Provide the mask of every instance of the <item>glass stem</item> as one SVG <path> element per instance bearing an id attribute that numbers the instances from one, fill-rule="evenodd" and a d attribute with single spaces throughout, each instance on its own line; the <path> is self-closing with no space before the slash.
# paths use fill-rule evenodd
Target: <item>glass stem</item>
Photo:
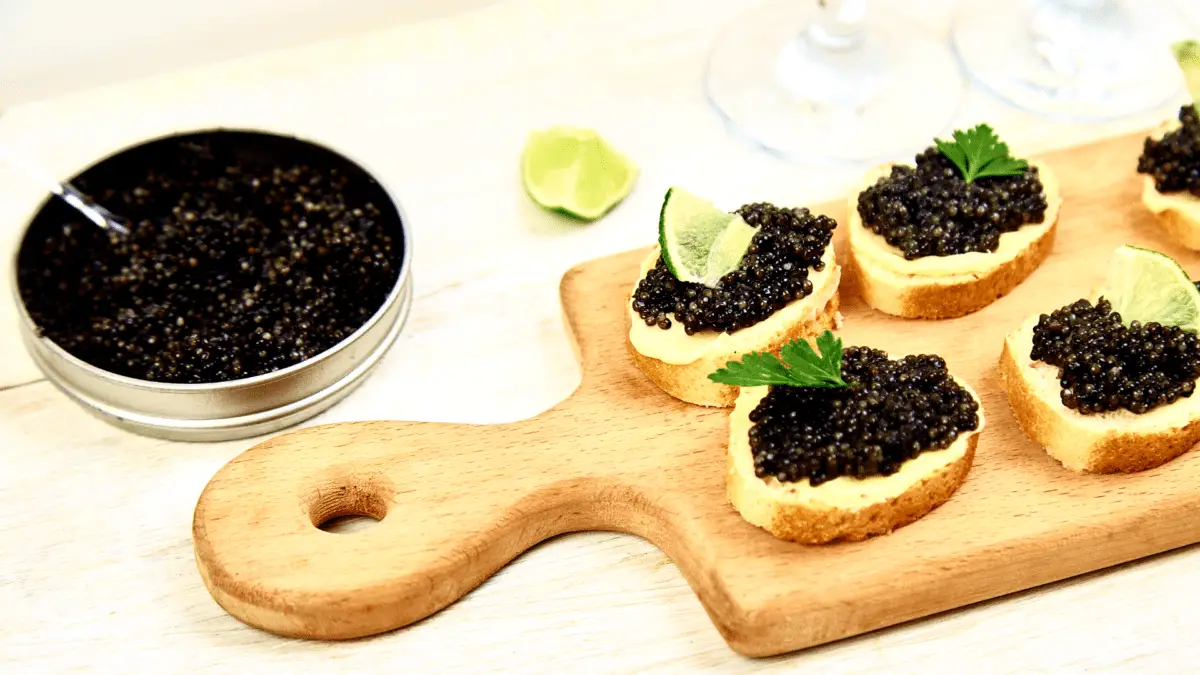
<path id="1" fill-rule="evenodd" d="M 806 39 L 814 45 L 833 51 L 843 51 L 855 49 L 863 43 L 865 18 L 867 9 L 867 0 L 817 0 L 820 11 L 819 17 L 809 25 L 806 31 Z"/>

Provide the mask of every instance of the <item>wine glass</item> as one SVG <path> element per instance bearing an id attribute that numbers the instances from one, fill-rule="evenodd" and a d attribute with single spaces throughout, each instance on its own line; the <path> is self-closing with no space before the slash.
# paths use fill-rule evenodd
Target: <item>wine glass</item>
<path id="1" fill-rule="evenodd" d="M 974 3 L 959 10 L 951 31 L 951 42 L 965 69 L 983 86 L 1015 106 L 1045 116 L 1082 120 L 1101 120 L 1129 115 L 1158 108 L 1180 93 L 1182 81 L 1168 45 L 1187 36 L 1184 20 L 1172 5 L 1158 0 L 1006 0 L 1002 2 Z"/>
<path id="2" fill-rule="evenodd" d="M 781 157 L 818 163 L 856 163 L 907 156 L 931 144 L 933 137 L 947 129 L 962 99 L 964 84 L 959 67 L 944 37 L 932 36 L 897 13 L 867 7 L 867 0 L 786 0 L 767 3 L 743 15 L 724 31 L 711 51 L 703 79 L 707 98 L 732 132 Z"/>

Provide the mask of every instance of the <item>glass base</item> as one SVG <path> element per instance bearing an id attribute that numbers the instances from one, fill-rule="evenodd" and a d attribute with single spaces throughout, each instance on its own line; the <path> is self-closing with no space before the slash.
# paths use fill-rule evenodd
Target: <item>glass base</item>
<path id="1" fill-rule="evenodd" d="M 1159 107 L 1182 92 L 1183 79 L 1168 47 L 1173 41 L 1187 37 L 1183 21 L 1169 5 L 1153 0 L 1007 0 L 982 4 L 972 4 L 957 16 L 952 31 L 952 43 L 964 68 L 985 88 L 1017 107 L 1042 115 L 1079 120 L 1102 120 L 1131 115 Z"/>
<path id="2" fill-rule="evenodd" d="M 963 96 L 964 82 L 949 46 L 897 15 L 871 7 L 861 41 L 839 41 L 809 29 L 818 14 L 817 3 L 789 0 L 765 5 L 741 17 L 718 39 L 709 58 L 704 78 L 706 97 L 733 133 L 780 157 L 814 163 L 860 163 L 899 159 L 910 160 L 913 154 L 931 145 L 934 137 L 947 132 Z"/>

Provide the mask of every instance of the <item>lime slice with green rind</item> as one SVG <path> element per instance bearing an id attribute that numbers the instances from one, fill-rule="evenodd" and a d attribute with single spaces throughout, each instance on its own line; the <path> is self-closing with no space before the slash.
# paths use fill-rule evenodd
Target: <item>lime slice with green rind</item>
<path id="1" fill-rule="evenodd" d="M 1200 292 L 1188 275 L 1172 258 L 1160 252 L 1138 247 L 1124 245 L 1115 250 L 1109 262 L 1107 275 L 1098 294 L 1108 300 L 1126 325 L 1135 320 L 1144 324 L 1152 322 L 1193 331 L 1200 331 Z"/>
<path id="2" fill-rule="evenodd" d="M 711 202 L 678 187 L 672 187 L 666 193 L 660 213 L 659 228 L 659 242 L 666 268 L 679 280 L 715 287 L 722 277 L 737 268 L 757 230 L 746 223 L 740 216 L 723 211 Z"/>
<path id="3" fill-rule="evenodd" d="M 718 235 L 710 250 L 707 265 L 706 285 L 715 286 L 717 281 L 738 267 L 758 230 L 748 224 L 739 216 L 735 215 L 723 232 Z"/>
<path id="4" fill-rule="evenodd" d="M 1178 42 L 1171 45 L 1172 54 L 1184 75 L 1187 88 L 1194 101 L 1200 101 L 1200 42 L 1191 39 Z"/>
<path id="5" fill-rule="evenodd" d="M 530 133 L 521 157 L 522 180 L 526 191 L 535 202 L 545 208 L 590 221 L 600 218 L 630 193 L 638 175 L 638 168 L 630 159 L 618 151 L 593 130 L 569 126 L 556 126 Z"/>

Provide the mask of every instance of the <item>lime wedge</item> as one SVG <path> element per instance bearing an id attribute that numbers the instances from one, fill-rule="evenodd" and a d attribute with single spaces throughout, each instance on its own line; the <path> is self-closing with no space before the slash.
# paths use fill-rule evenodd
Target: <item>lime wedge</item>
<path id="1" fill-rule="evenodd" d="M 1193 331 L 1200 330 L 1200 292 L 1184 270 L 1171 258 L 1157 251 L 1126 245 L 1117 248 L 1110 260 L 1107 275 L 1100 289 L 1100 295 L 1107 298 L 1126 324 L 1135 320 L 1143 323 L 1154 322 Z"/>
<path id="2" fill-rule="evenodd" d="M 677 187 L 672 187 L 666 193 L 660 214 L 659 241 L 665 263 L 669 271 L 679 280 L 715 287 L 722 277 L 737 268 L 757 230 L 746 223 L 740 216 L 722 211 L 711 202 Z"/>
<path id="3" fill-rule="evenodd" d="M 1184 40 L 1171 45 L 1172 52 L 1180 69 L 1183 73 L 1188 90 L 1194 101 L 1200 101 L 1200 42 L 1193 40 Z"/>
<path id="4" fill-rule="evenodd" d="M 616 150 L 593 130 L 568 126 L 557 126 L 531 133 L 527 140 L 521 159 L 522 180 L 527 193 L 540 206 L 588 221 L 600 218 L 630 193 L 638 175 L 638 169 L 628 158 Z"/>

